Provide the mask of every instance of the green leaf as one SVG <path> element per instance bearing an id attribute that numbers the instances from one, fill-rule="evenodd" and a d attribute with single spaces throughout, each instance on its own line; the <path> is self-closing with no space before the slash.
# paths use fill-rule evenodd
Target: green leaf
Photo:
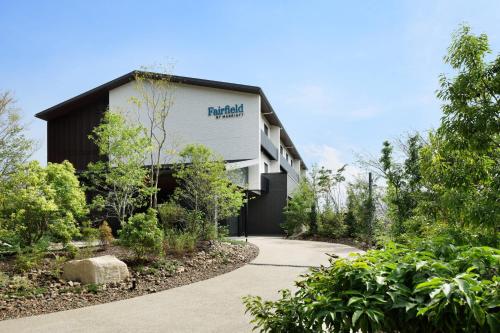
<path id="1" fill-rule="evenodd" d="M 416 264 L 416 268 L 417 272 L 419 270 L 427 264 L 427 262 L 425 261 L 421 261 Z"/>
<path id="2" fill-rule="evenodd" d="M 443 284 L 442 289 L 444 294 L 448 299 L 451 291 L 451 285 L 448 283 L 444 283 L 446 284 Z"/>
<path id="3" fill-rule="evenodd" d="M 473 304 L 472 309 L 474 317 L 476 320 L 480 325 L 481 326 L 483 326 L 485 321 L 485 313 L 478 304 Z"/>
<path id="4" fill-rule="evenodd" d="M 365 298 L 361 297 L 351 297 L 348 302 L 347 305 L 348 306 L 350 306 L 355 303 L 362 301 Z"/>
<path id="5" fill-rule="evenodd" d="M 384 285 L 386 280 L 386 278 L 382 276 L 377 276 L 376 278 L 376 282 L 380 285 Z"/>
<path id="6" fill-rule="evenodd" d="M 363 313 L 365 311 L 361 310 L 356 310 L 358 311 L 355 311 L 352 317 L 352 325 L 355 325 L 358 320 Z"/>

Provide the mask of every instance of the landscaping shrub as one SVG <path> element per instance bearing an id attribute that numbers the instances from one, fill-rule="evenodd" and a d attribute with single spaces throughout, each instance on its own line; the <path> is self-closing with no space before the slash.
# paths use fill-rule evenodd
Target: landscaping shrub
<path id="1" fill-rule="evenodd" d="M 99 238 L 99 231 L 97 228 L 93 227 L 90 221 L 86 221 L 82 223 L 82 224 L 80 232 L 82 239 L 88 243 L 91 243 Z"/>
<path id="2" fill-rule="evenodd" d="M 186 252 L 192 252 L 196 249 L 196 245 L 199 237 L 199 234 L 188 231 L 181 231 L 169 230 L 166 234 L 165 238 L 166 244 L 167 249 L 177 254 L 182 254 Z"/>
<path id="3" fill-rule="evenodd" d="M 139 213 L 130 217 L 123 227 L 119 234 L 122 244 L 132 249 L 138 258 L 144 258 L 150 255 L 157 255 L 161 253 L 164 235 L 161 229 L 159 228 L 155 209 L 148 209 L 146 213 Z"/>
<path id="4" fill-rule="evenodd" d="M 20 292 L 24 292 L 29 291 L 33 288 L 33 284 L 30 280 L 30 279 L 24 276 L 15 275 L 10 279 L 9 284 L 9 288 L 15 291 Z"/>
<path id="5" fill-rule="evenodd" d="M 336 213 L 332 210 L 326 210 L 320 215 L 318 227 L 318 234 L 324 237 L 332 238 L 333 239 L 340 238 L 345 236 L 347 231 L 347 227 L 344 222 L 344 218 L 342 213 Z"/>
<path id="6" fill-rule="evenodd" d="M 373 250 L 353 258 L 332 260 L 331 267 L 323 267 L 309 273 L 304 280 L 297 282 L 298 289 L 294 294 L 287 290 L 281 291 L 281 299 L 275 302 L 264 301 L 259 297 L 245 297 L 246 310 L 254 316 L 253 322 L 264 332 L 317 332 L 321 331 L 350 332 L 498 332 L 500 328 L 500 279 L 497 274 L 500 264 L 500 250 L 488 247 L 454 246 L 447 240 L 424 243 L 412 247 L 390 244 L 383 250 Z"/>
<path id="7" fill-rule="evenodd" d="M 284 210 L 284 222 L 280 225 L 287 235 L 287 236 L 291 236 L 303 230 L 310 224 L 311 217 L 311 209 L 315 202 L 313 192 L 310 185 L 304 178 L 293 192 L 292 196 Z"/>
<path id="8" fill-rule="evenodd" d="M 16 271 L 21 272 L 25 272 L 37 267 L 41 264 L 48 250 L 48 241 L 42 240 L 33 246 L 29 248 L 25 248 L 21 250 L 17 253 L 15 258 L 14 265 Z"/>
<path id="9" fill-rule="evenodd" d="M 99 238 L 101 246 L 105 249 L 112 243 L 114 239 L 111 228 L 107 222 L 108 221 L 103 221 L 98 230 L 99 232 Z"/>
<path id="10" fill-rule="evenodd" d="M 75 174 L 75 170 L 69 162 L 65 161 L 61 164 L 53 163 L 48 163 L 47 167 L 40 166 L 38 162 L 34 161 L 28 164 L 20 166 L 9 178 L 0 190 L 0 217 L 3 221 L 1 227 L 12 234 L 16 234 L 21 247 L 28 247 L 39 241 L 43 237 L 47 236 L 56 241 L 66 243 L 70 241 L 72 237 L 78 234 L 78 230 L 76 226 L 76 221 L 85 215 L 87 211 L 84 193 Z"/>
<path id="11" fill-rule="evenodd" d="M 73 244 L 70 243 L 65 246 L 64 250 L 66 254 L 69 259 L 73 259 L 77 257 L 80 252 L 80 249 L 76 246 Z"/>
<path id="12" fill-rule="evenodd" d="M 187 220 L 187 210 L 177 203 L 173 201 L 169 201 L 158 206 L 158 213 L 162 227 L 165 230 L 176 228 L 186 228 Z"/>

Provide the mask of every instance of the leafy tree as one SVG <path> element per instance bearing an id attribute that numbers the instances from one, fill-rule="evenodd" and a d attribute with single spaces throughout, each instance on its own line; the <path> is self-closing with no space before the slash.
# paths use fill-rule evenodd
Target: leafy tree
<path id="1" fill-rule="evenodd" d="M 81 188 L 73 167 L 69 162 L 65 161 L 61 164 L 49 163 L 46 168 L 41 167 L 38 162 L 33 161 L 28 164 L 20 166 L 9 178 L 1 190 L 0 201 L 0 212 L 6 222 L 6 229 L 12 231 L 19 236 L 21 246 L 31 246 L 45 236 L 49 236 L 64 243 L 69 242 L 78 232 L 76 221 L 84 217 L 87 211 L 84 191 Z"/>
<path id="2" fill-rule="evenodd" d="M 396 162 L 392 156 L 393 148 L 391 144 L 386 140 L 383 144 L 382 155 L 379 161 L 380 166 L 387 183 L 387 189 L 386 200 L 389 209 L 388 213 L 392 223 L 391 233 L 397 237 L 405 232 L 404 226 L 405 222 L 415 214 L 415 209 L 421 196 L 422 187 L 420 169 L 420 159 L 419 154 L 422 147 L 422 143 L 419 135 L 415 134 L 408 136 L 403 152 L 406 158 L 403 164 Z"/>
<path id="3" fill-rule="evenodd" d="M 345 165 L 338 169 L 337 169 L 335 173 L 331 170 L 324 167 L 322 167 L 318 170 L 317 179 L 317 183 L 319 191 L 319 195 L 322 196 L 324 205 L 328 208 L 331 207 L 336 213 L 340 212 L 342 205 L 342 192 L 340 187 L 341 183 L 345 181 L 345 177 L 343 174 L 347 165 Z"/>
<path id="4" fill-rule="evenodd" d="M 442 75 L 440 79 L 441 87 L 437 95 L 444 103 L 442 107 L 443 113 L 442 123 L 438 130 L 430 135 L 429 144 L 423 148 L 421 169 L 424 182 L 432 199 L 423 209 L 432 217 L 451 225 L 479 227 L 491 230 L 498 227 L 500 219 L 500 201 L 498 196 L 500 186 L 500 56 L 487 63 L 485 59 L 490 52 L 487 36 L 483 34 L 478 36 L 472 34 L 468 26 L 462 26 L 454 35 L 445 60 L 454 70 L 458 71 L 458 75 L 452 78 Z"/>
<path id="5" fill-rule="evenodd" d="M 34 151 L 34 141 L 27 138 L 24 133 L 26 129 L 20 121 L 19 109 L 16 108 L 14 99 L 10 92 L 0 93 L 0 182 L 16 170 L 18 165 L 25 163 Z"/>
<path id="6" fill-rule="evenodd" d="M 98 147 L 102 160 L 88 165 L 85 177 L 89 188 L 95 195 L 92 206 L 98 210 L 104 210 L 108 216 L 117 217 L 122 225 L 127 217 L 132 215 L 136 209 L 144 206 L 146 199 L 154 189 L 149 188 L 147 181 L 148 171 L 144 166 L 145 157 L 150 149 L 148 141 L 144 134 L 144 128 L 139 125 L 131 125 L 118 113 L 106 112 L 102 123 L 94 129 L 93 134 L 89 137 Z"/>
<path id="7" fill-rule="evenodd" d="M 298 186 L 294 191 L 284 210 L 284 217 L 285 221 L 282 227 L 288 236 L 290 236 L 300 231 L 302 227 L 307 226 L 309 227 L 311 233 L 315 233 L 314 229 L 317 228 L 316 219 L 316 213 L 314 193 L 308 179 L 302 178 Z"/>
<path id="8" fill-rule="evenodd" d="M 176 189 L 174 194 L 177 200 L 188 207 L 190 209 L 203 215 L 205 222 L 202 226 L 202 236 L 206 238 L 210 229 L 207 223 L 211 224 L 217 233 L 218 227 L 218 221 L 234 216 L 238 214 L 244 202 L 244 196 L 241 190 L 229 180 L 224 161 L 215 155 L 210 149 L 202 145 L 194 144 L 186 146 L 179 154 L 180 160 L 176 164 L 174 168 L 174 176 L 179 185 Z"/>
<path id="9" fill-rule="evenodd" d="M 174 86 L 171 80 L 171 75 L 167 74 L 168 70 L 162 70 L 162 74 L 150 72 L 145 70 L 137 71 L 134 76 L 135 82 L 135 88 L 138 95 L 131 98 L 131 102 L 137 107 L 138 117 L 147 125 L 146 132 L 146 137 L 151 147 L 148 155 L 149 173 L 148 181 L 151 188 L 156 189 L 150 193 L 150 207 L 157 209 L 157 204 L 158 183 L 161 169 L 163 164 L 165 164 L 165 157 L 172 152 L 167 151 L 167 120 L 172 106 L 174 102 Z"/>
<path id="10" fill-rule="evenodd" d="M 370 243 L 374 241 L 375 233 L 380 224 L 380 217 L 383 212 L 382 193 L 378 187 L 374 185 L 370 191 L 369 180 L 358 178 L 347 185 L 347 191 L 346 210 L 343 219 L 347 234 L 351 237 L 359 238 Z"/>

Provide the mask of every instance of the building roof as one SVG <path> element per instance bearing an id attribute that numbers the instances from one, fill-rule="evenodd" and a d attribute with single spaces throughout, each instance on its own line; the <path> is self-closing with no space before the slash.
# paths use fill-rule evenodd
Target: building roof
<path id="1" fill-rule="evenodd" d="M 307 169 L 306 165 L 273 109 L 263 91 L 260 87 L 217 81 L 172 75 L 169 75 L 169 81 L 177 83 L 242 92 L 257 94 L 261 96 L 261 111 L 270 124 L 281 128 L 280 135 L 282 141 L 292 156 L 293 157 L 300 160 L 302 168 Z M 141 71 L 133 71 L 81 94 L 58 104 L 40 112 L 35 115 L 38 118 L 47 121 L 60 117 L 87 103 L 103 97 L 108 96 L 109 91 L 134 80 L 137 75 L 146 74 L 161 77 L 166 74 L 153 73 Z"/>

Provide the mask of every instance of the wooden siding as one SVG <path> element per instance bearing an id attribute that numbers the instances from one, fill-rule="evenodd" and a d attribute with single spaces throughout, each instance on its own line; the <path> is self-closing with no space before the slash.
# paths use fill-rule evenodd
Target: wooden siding
<path id="1" fill-rule="evenodd" d="M 48 162 L 54 162 L 59 163 L 65 160 L 70 161 L 78 171 L 84 170 L 89 162 L 94 162 L 99 159 L 97 146 L 91 142 L 88 136 L 92 131 L 101 121 L 104 111 L 108 108 L 109 102 L 108 97 L 104 97 L 89 104 L 81 106 L 67 113 L 63 116 L 47 121 L 47 156 Z"/>

